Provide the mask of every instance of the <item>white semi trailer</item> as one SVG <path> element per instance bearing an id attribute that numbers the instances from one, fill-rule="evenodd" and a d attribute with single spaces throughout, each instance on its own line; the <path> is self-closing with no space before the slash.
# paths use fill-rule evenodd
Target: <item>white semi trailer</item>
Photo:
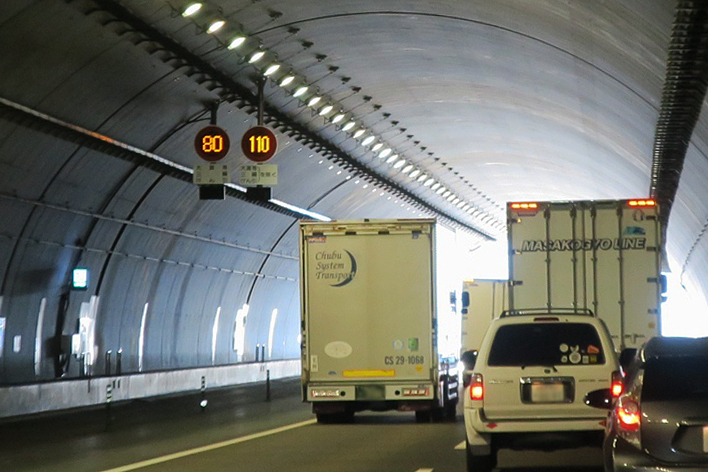
<path id="1" fill-rule="evenodd" d="M 430 219 L 363 220 L 300 221 L 300 260 L 302 351 L 302 391 L 304 401 L 310 402 L 319 422 L 350 420 L 358 410 L 388 410 L 415 411 L 417 421 L 424 421 L 443 413 L 453 416 L 458 399 L 456 375 L 449 375 L 440 368 L 437 346 L 435 288 L 435 221 Z"/>
<path id="2" fill-rule="evenodd" d="M 660 308 L 665 285 L 661 272 L 662 242 L 658 215 L 659 209 L 654 200 L 610 200 L 602 201 L 530 202 L 507 204 L 509 255 L 509 310 L 568 308 L 588 309 L 604 321 L 612 335 L 616 350 L 638 347 L 649 338 L 660 334 Z"/>
<path id="3" fill-rule="evenodd" d="M 461 353 L 472 350 L 477 351 L 492 320 L 499 317 L 502 312 L 508 309 L 508 280 L 490 279 L 476 279 L 463 282 L 461 301 Z"/>

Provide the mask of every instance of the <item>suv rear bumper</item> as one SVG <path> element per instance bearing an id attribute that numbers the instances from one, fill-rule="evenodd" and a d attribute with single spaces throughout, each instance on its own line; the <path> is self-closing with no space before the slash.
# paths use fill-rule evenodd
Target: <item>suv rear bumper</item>
<path id="1" fill-rule="evenodd" d="M 604 430 L 605 416 L 575 419 L 568 419 L 564 418 L 535 420 L 531 419 L 491 421 L 484 417 L 484 409 L 464 408 L 464 418 L 467 441 L 472 449 L 472 453 L 481 455 L 489 454 L 491 441 L 494 435 L 504 435 L 508 442 L 513 442 L 510 436 L 528 437 L 530 432 L 545 436 L 537 449 L 556 449 L 553 438 L 558 439 L 557 443 L 561 448 L 565 442 L 573 442 L 574 433 L 578 433 L 578 438 L 589 432 L 597 434 L 600 441 Z M 566 433 L 562 435 L 546 434 L 543 433 L 561 433 Z"/>

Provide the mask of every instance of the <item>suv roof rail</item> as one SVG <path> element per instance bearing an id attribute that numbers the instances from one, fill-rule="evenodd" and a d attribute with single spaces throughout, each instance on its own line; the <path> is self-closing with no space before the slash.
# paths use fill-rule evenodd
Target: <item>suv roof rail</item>
<path id="1" fill-rule="evenodd" d="M 594 313 L 590 309 L 580 308 L 526 308 L 524 309 L 505 310 L 501 313 L 500 318 L 512 316 L 532 315 L 536 314 L 553 315 L 578 315 L 595 317 Z"/>

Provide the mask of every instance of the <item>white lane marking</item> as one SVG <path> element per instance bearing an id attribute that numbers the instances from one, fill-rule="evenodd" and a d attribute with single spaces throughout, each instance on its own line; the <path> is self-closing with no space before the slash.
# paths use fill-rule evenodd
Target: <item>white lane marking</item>
<path id="1" fill-rule="evenodd" d="M 316 418 L 302 422 L 296 423 L 273 429 L 233 439 L 183 451 L 139 462 L 103 471 L 104 472 L 124 472 L 138 469 L 188 456 L 205 452 L 224 447 L 275 434 L 316 423 Z"/>
<path id="2" fill-rule="evenodd" d="M 414 472 L 433 472 L 434 469 L 430 468 L 421 468 Z"/>
<path id="3" fill-rule="evenodd" d="M 453 448 L 456 450 L 465 450 L 466 448 L 466 446 L 465 441 L 463 441 Z"/>

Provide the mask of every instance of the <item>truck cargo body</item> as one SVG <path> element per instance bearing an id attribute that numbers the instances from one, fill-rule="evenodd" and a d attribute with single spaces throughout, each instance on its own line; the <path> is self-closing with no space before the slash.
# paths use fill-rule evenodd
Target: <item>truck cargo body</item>
<path id="1" fill-rule="evenodd" d="M 479 350 L 483 338 L 492 320 L 500 316 L 502 312 L 508 308 L 508 280 L 486 279 L 477 279 L 463 282 L 461 317 L 461 353 L 472 350 Z"/>
<path id="2" fill-rule="evenodd" d="M 435 279 L 435 220 L 342 220 L 329 222 L 302 221 L 300 225 L 302 344 L 302 376 L 303 400 L 311 402 L 319 420 L 336 415 L 349 415 L 362 410 L 417 410 L 422 418 L 442 404 L 436 342 Z"/>
<path id="3" fill-rule="evenodd" d="M 534 308 L 589 309 L 607 324 L 617 351 L 627 347 L 639 347 L 647 338 L 660 334 L 660 311 L 663 280 L 660 273 L 662 245 L 656 202 L 650 200 L 614 200 L 602 201 L 511 203 L 507 205 L 510 273 L 509 310 Z"/>

